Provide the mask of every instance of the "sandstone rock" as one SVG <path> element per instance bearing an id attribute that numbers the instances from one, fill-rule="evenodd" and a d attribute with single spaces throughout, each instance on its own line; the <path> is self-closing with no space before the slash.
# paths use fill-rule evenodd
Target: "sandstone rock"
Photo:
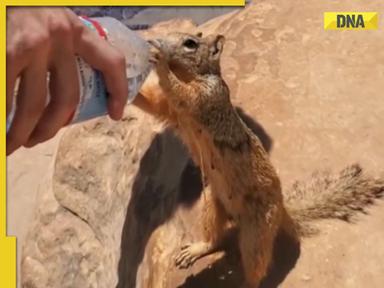
<path id="1" fill-rule="evenodd" d="M 190 270 L 179 271 L 174 268 L 172 258 L 183 243 L 200 239 L 201 233 L 198 218 L 204 203 L 199 171 L 191 162 L 183 146 L 171 133 L 150 117 L 132 107 L 128 107 L 124 121 L 118 123 L 103 119 L 69 129 L 63 137 L 51 177 L 40 193 L 39 206 L 24 248 L 22 270 L 24 287 L 133 287 L 137 273 L 136 287 L 239 287 L 242 276 L 235 245 L 233 251 L 226 256 L 219 254 L 200 260 Z M 337 169 L 356 160 L 373 173 L 379 173 L 384 158 L 383 147 L 384 100 L 382 93 L 384 86 L 384 35 L 381 31 L 339 32 L 323 31 L 322 11 L 357 10 L 371 10 L 384 13 L 384 5 L 372 0 L 347 4 L 343 1 L 273 1 L 257 1 L 245 9 L 222 16 L 197 28 L 205 33 L 222 33 L 227 39 L 223 60 L 223 73 L 230 87 L 234 104 L 242 108 L 250 126 L 262 137 L 285 187 L 319 167 Z M 332 221 L 318 224 L 328 233 L 303 242 L 302 254 L 296 267 L 282 283 L 282 287 L 306 287 L 301 275 L 311 275 L 311 287 L 381 287 L 383 278 L 376 277 L 383 269 L 384 246 L 373 248 L 384 235 L 376 228 L 384 223 L 382 204 L 374 212 L 376 217 L 362 217 L 363 225 L 348 225 Z M 286 262 L 263 287 L 277 287 L 295 263 L 297 255 L 285 255 L 280 252 Z M 180 21 L 158 26 L 156 33 L 183 27 L 188 31 L 195 29 L 192 24 L 180 25 Z"/>
<path id="2" fill-rule="evenodd" d="M 122 228 L 134 178 L 147 147 L 161 125 L 157 124 L 149 117 L 143 117 L 142 113 L 132 108 L 122 122 L 117 123 L 104 118 L 82 125 L 73 126 L 66 132 L 59 146 L 54 167 L 39 195 L 39 206 L 26 244 L 23 251 L 22 282 L 25 287 L 112 287 L 117 281 L 117 266 Z"/>

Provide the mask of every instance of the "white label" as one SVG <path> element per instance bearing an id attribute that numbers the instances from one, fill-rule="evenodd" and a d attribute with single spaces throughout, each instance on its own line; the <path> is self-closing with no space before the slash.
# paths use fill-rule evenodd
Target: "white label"
<path id="1" fill-rule="evenodd" d="M 106 89 L 103 78 L 101 72 L 95 70 L 88 64 L 82 59 L 78 57 L 77 62 L 79 82 L 80 92 L 80 100 L 73 118 L 71 123 L 76 123 L 107 114 L 107 94 Z"/>

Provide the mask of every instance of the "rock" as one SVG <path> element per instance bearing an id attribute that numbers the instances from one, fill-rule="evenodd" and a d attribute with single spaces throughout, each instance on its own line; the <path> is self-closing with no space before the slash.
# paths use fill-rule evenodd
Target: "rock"
<path id="1" fill-rule="evenodd" d="M 117 282 L 117 267 L 122 228 L 133 182 L 142 158 L 152 139 L 161 126 L 152 119 L 131 107 L 129 112 L 122 122 L 114 122 L 105 118 L 82 125 L 76 125 L 67 130 L 59 146 L 54 167 L 46 182 L 39 193 L 38 209 L 23 250 L 22 277 L 23 287 L 108 287 Z M 161 149 L 163 144 L 159 141 L 155 149 Z"/>
<path id="2" fill-rule="evenodd" d="M 308 282 L 309 281 L 313 278 L 312 277 L 306 274 L 304 275 L 303 275 L 301 279 L 304 281 Z"/>
<path id="3" fill-rule="evenodd" d="M 238 287 L 243 278 L 235 243 L 227 255 L 221 253 L 199 260 L 190 270 L 180 271 L 174 268 L 173 257 L 183 244 L 201 239 L 199 218 L 204 201 L 199 170 L 194 166 L 180 141 L 168 130 L 149 116 L 129 106 L 123 122 L 117 122 L 101 119 L 70 128 L 63 136 L 52 173 L 40 191 L 38 206 L 23 252 L 22 281 L 24 287 L 73 287 L 128 288 L 137 287 L 149 288 L 200 287 Z M 180 21 L 159 25 L 158 32 L 178 30 L 179 26 L 189 30 L 197 29 L 206 34 L 221 33 L 227 38 L 222 64 L 224 76 L 230 86 L 233 103 L 243 109 L 242 116 L 250 127 L 261 137 L 281 177 L 284 188 L 318 168 L 338 170 L 349 163 L 357 161 L 374 174 L 382 171 L 383 148 L 384 99 L 382 95 L 384 79 L 384 53 L 382 48 L 384 34 L 376 31 L 345 32 L 323 31 L 322 12 L 346 10 L 345 1 L 326 2 L 311 0 L 294 2 L 273 0 L 256 2 L 245 9 L 222 16 L 196 28 L 191 24 L 180 25 Z M 363 216 L 364 225 L 349 225 L 332 221 L 319 227 L 339 227 L 323 236 L 303 242 L 301 256 L 294 270 L 286 277 L 295 264 L 298 255 L 290 255 L 284 248 L 276 254 L 283 260 L 280 268 L 273 271 L 262 287 L 303 287 L 302 275 L 321 275 L 310 279 L 312 287 L 348 287 L 364 287 L 381 287 L 382 279 L 372 276 L 380 274 L 384 247 L 375 247 L 384 234 L 377 229 L 384 221 L 382 210 L 374 210 L 376 217 Z M 364 1 L 364 5 L 355 3 L 352 10 L 384 11 L 384 4 L 378 4 L 374 1 Z"/>

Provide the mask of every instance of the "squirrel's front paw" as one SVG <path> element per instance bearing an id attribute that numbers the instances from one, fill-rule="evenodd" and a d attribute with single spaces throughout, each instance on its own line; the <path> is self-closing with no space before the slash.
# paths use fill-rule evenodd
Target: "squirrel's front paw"
<path id="1" fill-rule="evenodd" d="M 156 65 L 157 70 L 161 70 L 159 71 L 164 72 L 168 71 L 168 66 L 167 59 L 166 55 L 162 50 L 161 44 L 159 40 L 149 40 L 148 43 L 152 46 L 151 53 L 150 62 Z"/>
<path id="2" fill-rule="evenodd" d="M 150 49 L 151 57 L 150 61 L 156 64 L 162 61 L 165 61 L 166 63 L 166 56 L 162 49 L 162 46 L 160 40 L 156 40 L 148 40 L 148 42 L 151 46 L 151 51 Z"/>
<path id="3" fill-rule="evenodd" d="M 148 42 L 150 45 L 150 54 L 151 54 L 150 58 L 150 62 L 154 64 L 157 64 L 159 61 L 161 56 L 160 55 L 160 43 L 156 40 L 148 40 Z"/>

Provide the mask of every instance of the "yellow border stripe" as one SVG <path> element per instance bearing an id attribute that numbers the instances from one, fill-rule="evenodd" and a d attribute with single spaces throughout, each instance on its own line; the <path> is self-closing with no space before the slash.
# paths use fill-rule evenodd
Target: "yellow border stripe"
<path id="1" fill-rule="evenodd" d="M 6 170 L 5 143 L 6 134 L 5 130 L 6 124 L 6 105 L 5 73 L 6 69 L 5 64 L 6 55 L 5 51 L 6 31 L 6 8 L 5 4 L 1 4 L 0 9 L 0 24 L 1 50 L 1 65 L 0 69 L 1 85 L 1 95 L 2 99 L 0 107 L 1 111 L 0 132 L 0 162 L 1 160 L 0 169 L 0 186 L 1 184 L 0 193 L 0 268 L 0 287 L 8 288 L 12 288 L 16 287 L 16 237 L 6 237 Z"/>
<path id="2" fill-rule="evenodd" d="M 65 1 L 56 1 L 42 0 L 38 1 L 28 0 L 20 1 L 22 0 L 15 0 L 11 1 L 6 1 L 6 5 L 23 6 L 106 6 L 104 5 L 111 6 L 245 6 L 245 0 L 184 0 L 180 1 L 174 0 L 138 0 L 126 1 L 112 0 L 107 2 L 106 0 L 82 1 L 71 0 Z"/>
<path id="3" fill-rule="evenodd" d="M 1 42 L 4 45 L 1 45 L 1 68 L 0 72 L 1 80 L 1 87 L 2 101 L 0 106 L 1 112 L 1 127 L 5 128 L 5 122 L 4 124 L 5 116 L 5 97 L 6 93 L 5 86 L 5 40 L 6 31 L 5 24 L 6 17 L 5 16 L 5 6 L 1 4 L 0 17 L 1 22 L 0 26 L 1 28 L 0 32 Z M 1 176 L 0 174 L 1 191 L 2 195 L 5 190 L 6 186 L 5 180 L 6 182 L 5 163 L 6 161 L 4 157 L 5 153 L 5 129 L 0 129 L 1 131 L 0 151 L 1 155 Z M 0 222 L 5 223 L 4 213 L 6 206 L 6 201 L 2 201 L 6 197 L 1 197 L 1 209 Z M 0 227 L 0 235 L 6 234 L 6 227 L 2 225 Z"/>

